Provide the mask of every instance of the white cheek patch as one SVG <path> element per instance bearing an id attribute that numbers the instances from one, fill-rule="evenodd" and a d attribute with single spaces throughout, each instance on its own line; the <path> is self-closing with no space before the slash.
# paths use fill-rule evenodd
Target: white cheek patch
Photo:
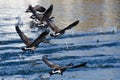
<path id="1" fill-rule="evenodd" d="M 44 26 L 46 25 L 42 23 L 42 24 L 39 25 Z"/>
<path id="2" fill-rule="evenodd" d="M 34 46 L 30 48 L 26 48 L 25 46 L 25 50 L 34 50 L 36 48 Z"/>
<path id="3" fill-rule="evenodd" d="M 60 33 L 56 33 L 55 35 L 55 33 L 52 35 L 56 36 L 60 35 Z"/>
<path id="4" fill-rule="evenodd" d="M 57 71 L 52 71 L 52 73 L 61 73 L 61 71 L 59 70 L 55 70 Z"/>
<path id="5" fill-rule="evenodd" d="M 54 34 L 58 36 L 59 34 L 60 36 L 60 33 L 56 33 L 58 34 Z"/>
<path id="6" fill-rule="evenodd" d="M 54 71 L 52 71 L 52 73 L 57 73 Z"/>
<path id="7" fill-rule="evenodd" d="M 45 24 L 38 24 L 38 26 L 45 26 Z"/>
<path id="8" fill-rule="evenodd" d="M 31 48 L 25 48 L 25 50 L 31 50 Z"/>
<path id="9" fill-rule="evenodd" d="M 24 49 L 27 50 L 29 49 L 25 47 Z"/>

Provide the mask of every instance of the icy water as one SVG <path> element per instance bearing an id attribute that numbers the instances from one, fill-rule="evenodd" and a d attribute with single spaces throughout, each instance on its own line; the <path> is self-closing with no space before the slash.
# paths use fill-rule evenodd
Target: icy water
<path id="1" fill-rule="evenodd" d="M 39 0 L 0 0 L 0 80 L 120 80 L 120 23 L 120 4 L 119 6 L 120 2 L 119 0 L 58 0 L 43 0 L 45 1 Z M 80 23 L 76 27 L 71 30 L 68 31 L 63 35 L 57 38 L 52 38 L 48 35 L 47 39 L 50 43 L 42 43 L 38 45 L 40 46 L 36 49 L 34 54 L 31 52 L 22 52 L 21 47 L 25 46 L 24 44 L 18 35 L 15 30 L 15 25 L 17 22 L 17 18 L 21 18 L 18 20 L 23 24 L 20 28 L 29 38 L 34 40 L 41 32 L 41 31 L 36 28 L 30 28 L 29 25 L 30 20 L 29 17 L 32 14 L 24 13 L 27 8 L 29 3 L 33 5 L 39 4 L 48 8 L 51 3 L 54 5 L 53 14 L 55 16 L 55 20 L 54 21 L 56 25 L 63 26 L 62 28 L 76 20 L 80 20 Z M 65 65 L 70 63 L 77 64 L 84 62 L 88 62 L 86 66 L 86 67 L 74 69 L 69 69 L 65 72 L 64 72 L 63 76 L 59 75 L 54 75 L 50 77 L 49 76 L 48 72 L 51 70 L 41 59 L 43 55 L 48 55 L 48 59 L 59 65 Z"/>

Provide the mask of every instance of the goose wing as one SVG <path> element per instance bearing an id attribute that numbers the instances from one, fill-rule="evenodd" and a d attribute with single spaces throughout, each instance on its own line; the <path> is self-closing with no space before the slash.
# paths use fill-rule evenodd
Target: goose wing
<path id="1" fill-rule="evenodd" d="M 35 46 L 35 47 L 38 46 L 39 43 L 42 42 L 43 38 L 44 40 L 45 38 L 49 33 L 49 30 L 47 30 L 45 31 L 39 35 L 37 39 L 33 40 L 35 41 L 28 47 Z"/>
<path id="2" fill-rule="evenodd" d="M 53 4 L 50 5 L 50 6 L 43 15 L 46 15 L 44 16 L 50 17 L 52 14 L 53 8 Z"/>
<path id="3" fill-rule="evenodd" d="M 79 20 L 78 20 L 74 22 L 65 28 L 60 31 L 64 31 L 63 32 L 66 30 L 70 29 L 75 26 L 79 23 Z"/>
<path id="4" fill-rule="evenodd" d="M 49 61 L 44 55 L 42 58 L 42 59 L 45 63 L 46 64 L 51 68 L 56 69 L 60 68 L 61 66 L 58 65 L 53 63 L 54 62 Z"/>
<path id="5" fill-rule="evenodd" d="M 73 66 L 75 65 L 68 66 L 63 67 L 65 68 L 78 68 L 86 66 L 87 62 L 85 62 L 78 65 Z"/>
<path id="6" fill-rule="evenodd" d="M 86 66 L 87 62 L 84 62 L 80 64 L 75 66 L 72 66 L 72 68 L 78 68 Z"/>
<path id="7" fill-rule="evenodd" d="M 31 45 L 32 42 L 31 42 L 25 34 L 21 31 L 17 25 L 15 26 L 17 33 L 18 33 L 20 37 L 27 46 Z"/>
<path id="8" fill-rule="evenodd" d="M 42 21 L 44 18 L 45 20 L 45 17 L 49 18 L 52 14 L 53 8 L 53 4 L 50 5 L 50 6 L 43 15 Z"/>
<path id="9" fill-rule="evenodd" d="M 48 25 L 53 31 L 58 32 L 61 30 L 51 21 L 47 18 L 45 18 L 46 21 Z"/>

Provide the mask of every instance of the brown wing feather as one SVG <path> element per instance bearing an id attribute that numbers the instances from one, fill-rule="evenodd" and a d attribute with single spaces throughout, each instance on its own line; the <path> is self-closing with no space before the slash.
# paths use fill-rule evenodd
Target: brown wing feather
<path id="1" fill-rule="evenodd" d="M 56 69 L 62 67 L 60 66 L 55 64 L 50 61 L 44 56 L 43 55 L 42 60 L 51 68 Z"/>
<path id="2" fill-rule="evenodd" d="M 78 65 L 74 65 L 76 66 L 73 65 L 69 66 L 65 66 L 62 68 L 78 68 L 86 66 L 87 62 L 85 62 Z"/>
<path id="3" fill-rule="evenodd" d="M 79 20 L 78 20 L 74 22 L 62 30 L 60 31 L 64 31 L 70 29 L 75 26 L 79 23 Z"/>
<path id="4" fill-rule="evenodd" d="M 78 68 L 86 66 L 87 62 L 83 62 L 85 63 L 82 63 L 78 65 L 71 67 L 74 68 Z"/>
<path id="5" fill-rule="evenodd" d="M 29 47 L 33 46 L 37 47 L 35 46 L 38 46 L 40 42 L 42 42 L 45 37 L 49 34 L 49 30 L 48 30 L 44 31 L 44 32 L 39 35 L 41 36 L 37 36 L 39 37 L 35 40 L 34 41 Z"/>
<path id="6" fill-rule="evenodd" d="M 18 33 L 20 37 L 27 46 L 31 45 L 32 42 L 28 39 L 26 35 L 21 31 L 17 25 L 15 26 L 17 33 Z"/>
<path id="7" fill-rule="evenodd" d="M 54 24 L 52 24 L 54 23 L 47 18 L 45 18 L 46 21 L 48 25 L 53 31 L 58 32 L 61 30 Z"/>
<path id="8" fill-rule="evenodd" d="M 50 6 L 43 15 L 44 15 L 43 17 L 44 19 L 46 15 L 48 18 L 52 15 L 53 8 L 53 4 L 50 5 Z"/>

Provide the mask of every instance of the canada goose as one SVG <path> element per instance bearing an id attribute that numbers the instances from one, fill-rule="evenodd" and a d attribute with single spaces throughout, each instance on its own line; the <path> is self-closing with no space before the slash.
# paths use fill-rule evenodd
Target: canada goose
<path id="1" fill-rule="evenodd" d="M 45 63 L 46 64 L 51 68 L 54 69 L 50 72 L 48 73 L 51 75 L 55 74 L 59 74 L 63 75 L 63 72 L 68 68 L 79 68 L 85 66 L 86 66 L 87 62 L 85 62 L 75 66 L 73 64 L 65 65 L 67 66 L 62 66 L 55 64 L 48 60 L 46 56 L 43 56 L 42 59 Z"/>
<path id="2" fill-rule="evenodd" d="M 54 23 L 47 18 L 45 18 L 46 21 L 49 26 L 55 33 L 49 34 L 53 37 L 56 37 L 60 35 L 63 35 L 64 34 L 66 30 L 70 29 L 77 25 L 79 22 L 79 20 L 76 21 L 69 25 L 63 29 L 59 29 Z"/>
<path id="3" fill-rule="evenodd" d="M 46 9 L 42 6 L 38 5 L 37 5 L 32 8 L 36 11 L 42 12 L 45 12 Z M 25 12 L 31 12 L 30 6 L 31 6 L 30 4 Z"/>
<path id="4" fill-rule="evenodd" d="M 39 38 L 36 38 L 32 43 L 25 34 L 19 29 L 18 25 L 15 26 L 17 33 L 18 33 L 20 37 L 26 45 L 26 47 L 23 47 L 22 50 L 24 51 L 28 51 L 29 50 L 34 51 L 36 49 L 40 42 L 42 42 L 43 38 L 44 40 L 45 38 L 49 33 L 49 30 L 46 30 L 40 34 L 41 35 L 37 37 Z"/>
<path id="5" fill-rule="evenodd" d="M 36 13 L 37 12 L 33 9 L 32 5 L 30 5 L 30 9 L 33 14 L 30 18 L 34 19 L 38 19 L 41 23 L 42 22 L 46 19 L 43 18 L 47 16 L 48 18 L 52 15 L 53 5 L 51 4 L 49 8 L 42 14 Z"/>

